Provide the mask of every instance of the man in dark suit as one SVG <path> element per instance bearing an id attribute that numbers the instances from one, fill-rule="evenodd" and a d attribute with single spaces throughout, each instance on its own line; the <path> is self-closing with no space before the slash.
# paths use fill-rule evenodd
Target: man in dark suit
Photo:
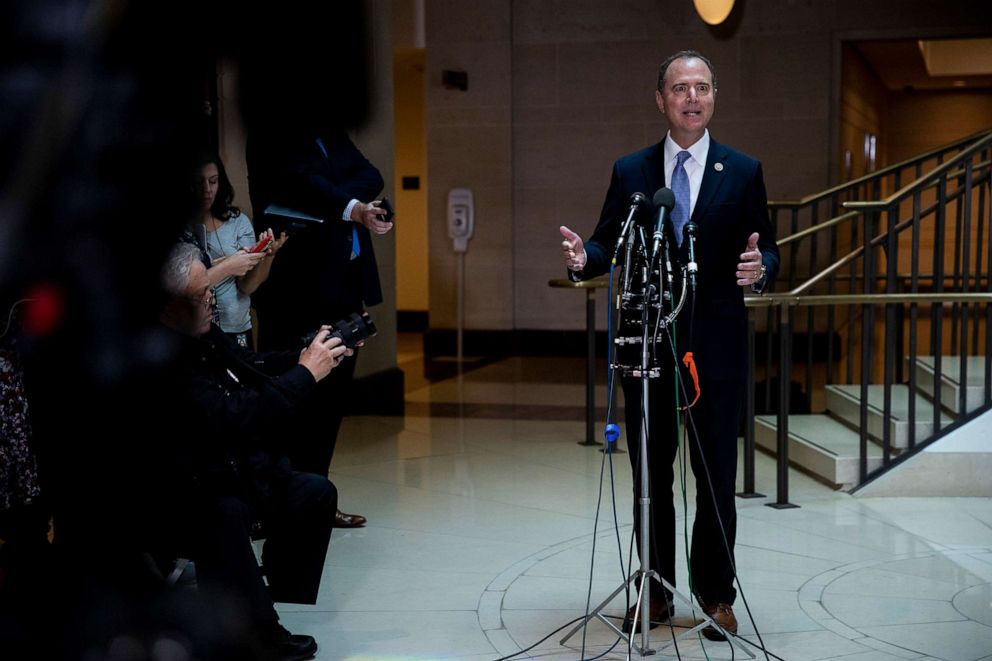
<path id="1" fill-rule="evenodd" d="M 632 193 L 640 192 L 649 197 L 667 184 L 675 193 L 671 232 L 673 258 L 685 265 L 689 240 L 681 240 L 687 220 L 697 225 L 698 288 L 677 319 L 673 338 L 679 363 L 686 352 L 692 352 L 699 377 L 699 396 L 686 423 L 691 466 L 696 479 L 696 511 L 690 556 L 690 586 L 705 610 L 725 631 L 736 632 L 733 548 L 736 529 L 735 494 L 738 425 L 746 378 L 746 317 L 742 286 L 760 293 L 777 274 L 779 258 L 767 210 L 766 193 L 760 164 L 749 156 L 713 141 L 707 129 L 715 106 L 716 80 L 710 60 L 695 51 L 680 51 L 666 60 L 659 69 L 656 103 L 671 128 L 662 142 L 617 160 L 598 226 L 587 243 L 565 226 L 561 227 L 563 254 L 572 279 L 592 278 L 608 270 Z M 673 464 L 678 444 L 679 407 L 696 396 L 689 372 L 678 366 L 667 338 L 658 347 L 662 376 L 649 382 L 650 429 L 648 435 L 652 538 L 650 566 L 675 586 L 675 510 L 672 496 Z M 628 377 L 622 380 L 631 463 L 636 470 L 639 451 L 638 432 L 641 415 L 641 379 Z M 670 596 L 657 585 L 651 592 L 650 615 L 653 625 L 669 618 L 672 608 Z M 712 639 L 722 639 L 720 632 L 709 626 L 703 633 Z M 672 377 L 678 368 L 684 389 L 677 389 Z M 635 504 L 641 498 L 639 476 L 635 475 Z M 640 536 L 639 519 L 635 514 L 635 527 Z"/>
<path id="2" fill-rule="evenodd" d="M 360 152 L 341 129 L 285 125 L 276 130 L 256 129 L 249 137 L 247 156 L 250 194 L 257 227 L 286 227 L 279 219 L 264 215 L 271 205 L 287 208 L 324 220 L 301 228 L 282 248 L 282 259 L 274 264 L 269 277 L 252 298 L 258 317 L 259 347 L 265 349 L 289 346 L 318 325 L 334 323 L 383 300 L 370 233 L 385 234 L 394 226 L 384 220 L 386 211 L 374 200 L 385 184 L 379 172 Z M 320 384 L 295 420 L 297 442 L 289 454 L 295 468 L 327 476 L 357 359 L 357 351 Z M 337 512 L 336 527 L 364 526 L 365 517 Z"/>

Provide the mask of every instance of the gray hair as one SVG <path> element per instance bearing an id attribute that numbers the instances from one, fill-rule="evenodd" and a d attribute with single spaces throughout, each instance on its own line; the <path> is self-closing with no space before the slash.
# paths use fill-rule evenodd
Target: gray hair
<path id="1" fill-rule="evenodd" d="M 706 57 L 697 51 L 693 50 L 682 50 L 670 56 L 659 66 L 657 82 L 657 90 L 664 92 L 666 74 L 669 67 L 673 62 L 679 59 L 699 59 L 709 68 L 711 75 L 713 88 L 717 89 L 717 78 L 715 70 L 711 61 Z"/>
<path id="2" fill-rule="evenodd" d="M 200 250 L 192 244 L 184 242 L 179 242 L 171 250 L 164 264 L 161 275 L 162 285 L 167 292 L 178 295 L 183 293 L 188 286 L 192 264 L 200 259 Z"/>

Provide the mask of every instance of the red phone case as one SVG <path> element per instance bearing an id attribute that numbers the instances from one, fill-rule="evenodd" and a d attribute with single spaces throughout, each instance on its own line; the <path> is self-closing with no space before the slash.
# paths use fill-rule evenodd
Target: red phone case
<path id="1" fill-rule="evenodd" d="M 268 236 L 253 247 L 247 251 L 250 253 L 257 253 L 265 249 L 272 240 L 272 236 Z"/>

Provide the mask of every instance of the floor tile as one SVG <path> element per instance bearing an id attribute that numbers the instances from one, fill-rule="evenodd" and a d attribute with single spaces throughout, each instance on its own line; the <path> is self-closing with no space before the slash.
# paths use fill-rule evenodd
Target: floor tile
<path id="1" fill-rule="evenodd" d="M 317 606 L 279 606 L 283 621 L 290 630 L 315 634 L 321 647 L 318 658 L 339 661 L 415 661 L 431 659 L 490 661 L 528 646 L 585 612 L 601 471 L 606 467 L 596 539 L 591 606 L 597 605 L 624 581 L 633 517 L 629 454 L 605 456 L 594 447 L 583 447 L 584 368 L 582 360 L 512 358 L 481 366 L 456 379 L 430 382 L 419 378 L 408 397 L 413 411 L 438 415 L 352 416 L 344 421 L 331 476 L 338 488 L 342 508 L 368 516 L 366 528 L 334 531 Z M 837 492 L 800 473 L 789 471 L 789 494 L 798 509 L 781 510 L 765 507 L 776 499 L 776 462 L 760 453 L 756 457 L 756 488 L 764 498 L 738 500 L 737 565 L 742 592 L 734 606 L 742 635 L 757 643 L 756 627 L 769 650 L 788 661 L 844 660 L 849 661 L 992 661 L 992 500 L 960 498 L 865 498 Z M 651 661 L 742 659 L 740 650 L 694 637 L 659 651 Z M 580 658 L 581 635 L 561 647 L 562 630 L 517 659 L 575 661 Z M 681 589 L 687 572 L 682 529 L 694 520 L 694 479 L 689 472 L 686 485 L 688 508 L 678 498 L 676 567 Z M 602 623 L 594 620 L 587 631 L 587 657 L 607 651 L 617 637 Z M 697 621 L 688 609 L 678 604 L 674 623 L 687 629 Z M 622 592 L 603 611 L 620 617 L 626 608 Z M 620 644 L 602 658 L 623 659 L 627 648 Z M 408 347 L 405 369 L 416 367 L 416 347 Z M 621 540 L 619 552 L 613 524 L 614 493 Z M 651 636 L 658 648 L 670 634 L 657 628 Z M 596 403 L 606 402 L 600 383 Z"/>
<path id="2" fill-rule="evenodd" d="M 927 599 L 920 595 L 916 598 L 904 598 L 838 594 L 829 593 L 823 596 L 823 605 L 828 612 L 839 620 L 858 630 L 868 626 L 896 624 L 922 624 L 966 620 L 965 616 L 958 612 L 949 601 Z"/>
<path id="3" fill-rule="evenodd" d="M 962 587 L 952 583 L 916 576 L 886 571 L 882 565 L 877 568 L 867 568 L 853 571 L 834 581 L 825 590 L 826 594 L 894 597 L 908 599 L 930 600 L 935 599 L 949 602 Z"/>
<path id="4" fill-rule="evenodd" d="M 968 661 L 986 656 L 992 648 L 992 628 L 974 622 L 931 623 L 925 626 L 903 624 L 883 627 L 864 627 L 863 632 L 872 637 L 940 659 Z"/>
<path id="5" fill-rule="evenodd" d="M 437 659 L 495 659 L 497 655 L 480 629 L 474 611 L 426 611 L 414 612 L 402 610 L 398 611 L 362 612 L 302 612 L 282 613 L 281 620 L 291 631 L 313 635 L 317 638 L 319 647 L 317 659 L 331 661 L 413 661 Z"/>

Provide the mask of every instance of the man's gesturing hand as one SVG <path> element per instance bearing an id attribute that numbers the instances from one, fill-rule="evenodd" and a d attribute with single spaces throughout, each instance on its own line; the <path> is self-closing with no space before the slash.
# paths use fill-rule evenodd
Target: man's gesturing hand
<path id="1" fill-rule="evenodd" d="M 736 276 L 738 285 L 745 286 L 749 286 L 755 284 L 760 278 L 762 274 L 762 254 L 758 248 L 758 244 L 759 234 L 755 232 L 751 234 L 748 240 L 745 252 L 740 255 L 741 262 L 737 266 Z"/>
<path id="2" fill-rule="evenodd" d="M 566 265 L 569 270 L 578 272 L 583 270 L 587 261 L 587 257 L 581 237 L 565 226 L 561 226 L 560 230 L 563 240 L 561 244 L 562 250 Z"/>

